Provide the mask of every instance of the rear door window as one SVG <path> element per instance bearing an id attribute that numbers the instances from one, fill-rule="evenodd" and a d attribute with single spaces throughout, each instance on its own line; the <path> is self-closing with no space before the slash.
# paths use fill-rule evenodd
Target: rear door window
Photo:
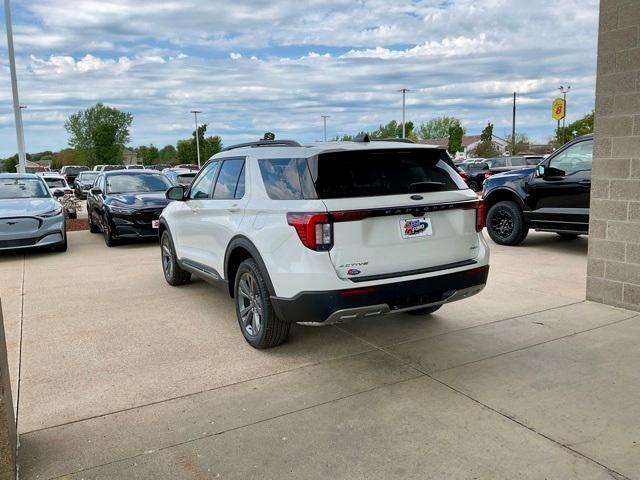
<path id="1" fill-rule="evenodd" d="M 216 183 L 213 196 L 214 199 L 233 199 L 236 195 L 236 190 L 244 165 L 244 159 L 232 159 L 230 160 L 225 160 L 220 170 Z"/>
<path id="2" fill-rule="evenodd" d="M 414 149 L 398 150 L 387 149 L 383 150 L 345 151 L 322 154 L 308 160 L 318 197 L 322 199 L 379 196 L 467 189 L 466 185 L 448 162 L 444 151 L 433 149 Z"/>

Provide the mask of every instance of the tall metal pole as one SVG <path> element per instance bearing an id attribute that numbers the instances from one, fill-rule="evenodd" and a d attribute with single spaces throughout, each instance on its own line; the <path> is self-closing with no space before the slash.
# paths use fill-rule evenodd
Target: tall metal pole
<path id="1" fill-rule="evenodd" d="M 513 106 L 512 127 L 512 145 L 510 154 L 515 156 L 516 134 L 516 92 L 514 92 L 513 95 Z"/>
<path id="2" fill-rule="evenodd" d="M 330 117 L 329 115 L 321 115 L 321 116 L 323 120 L 324 139 L 325 143 L 327 140 L 327 118 L 331 118 Z"/>
<path id="3" fill-rule="evenodd" d="M 22 114 L 19 99 L 17 82 L 17 78 L 13 40 L 10 0 L 5 0 L 4 5 L 6 25 L 8 53 L 10 65 L 10 70 L 13 98 L 14 113 L 16 128 L 18 151 L 18 173 L 26 173 L 26 159 L 24 135 L 22 119 Z"/>
<path id="4" fill-rule="evenodd" d="M 402 94 L 402 138 L 406 138 L 405 118 L 406 104 L 406 93 L 411 91 L 405 88 L 404 88 L 399 90 Z"/>
<path id="5" fill-rule="evenodd" d="M 562 143 L 564 144 L 566 140 L 566 126 L 565 128 L 566 123 L 567 107 L 567 100 L 566 102 L 567 94 L 571 90 L 571 86 L 568 86 L 565 90 L 564 86 L 560 86 L 559 89 L 562 94 L 563 94 L 564 106 L 564 116 L 562 120 Z"/>
<path id="6" fill-rule="evenodd" d="M 197 157 L 198 167 L 201 168 L 201 160 L 200 156 L 199 139 L 198 125 L 197 114 L 199 113 L 203 113 L 199 110 L 193 110 L 190 112 L 194 114 L 195 128 L 196 145 L 197 151 Z"/>

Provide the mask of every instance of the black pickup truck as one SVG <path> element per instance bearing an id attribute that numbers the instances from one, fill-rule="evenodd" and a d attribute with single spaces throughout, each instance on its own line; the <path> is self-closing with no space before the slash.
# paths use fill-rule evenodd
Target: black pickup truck
<path id="1" fill-rule="evenodd" d="M 487 214 L 486 225 L 490 237 L 497 243 L 504 245 L 517 245 L 525 239 L 530 228 L 540 231 L 556 232 L 564 238 L 571 239 L 588 232 L 593 142 L 593 135 L 586 135 L 570 141 L 537 166 L 494 175 L 485 181 L 483 193 Z"/>
<path id="2" fill-rule="evenodd" d="M 480 162 L 460 165 L 466 172 L 469 177 L 467 184 L 472 190 L 477 191 L 481 190 L 486 179 L 495 174 L 506 172 L 516 169 L 524 168 L 537 165 L 544 157 L 538 156 L 528 155 L 530 156 L 515 156 L 490 158 Z"/>

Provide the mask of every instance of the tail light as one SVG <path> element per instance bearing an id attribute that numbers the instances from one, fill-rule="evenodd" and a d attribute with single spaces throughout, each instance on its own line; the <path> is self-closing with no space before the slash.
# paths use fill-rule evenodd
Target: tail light
<path id="1" fill-rule="evenodd" d="M 485 228 L 486 222 L 486 205 L 484 200 L 479 200 L 478 206 L 476 210 L 476 231 L 481 232 Z"/>
<path id="2" fill-rule="evenodd" d="M 309 249 L 319 251 L 325 251 L 330 250 L 333 244 L 333 228 L 328 213 L 288 213 L 287 218 L 288 224 L 294 227 L 302 243 Z"/>

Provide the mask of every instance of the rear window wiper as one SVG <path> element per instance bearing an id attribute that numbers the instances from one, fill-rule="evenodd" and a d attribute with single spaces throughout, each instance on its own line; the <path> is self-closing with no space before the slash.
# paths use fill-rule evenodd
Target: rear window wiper
<path id="1" fill-rule="evenodd" d="M 433 181 L 423 181 L 419 182 L 410 183 L 409 187 L 410 191 L 415 192 L 421 192 L 440 191 L 445 187 L 445 183 L 441 182 Z"/>

